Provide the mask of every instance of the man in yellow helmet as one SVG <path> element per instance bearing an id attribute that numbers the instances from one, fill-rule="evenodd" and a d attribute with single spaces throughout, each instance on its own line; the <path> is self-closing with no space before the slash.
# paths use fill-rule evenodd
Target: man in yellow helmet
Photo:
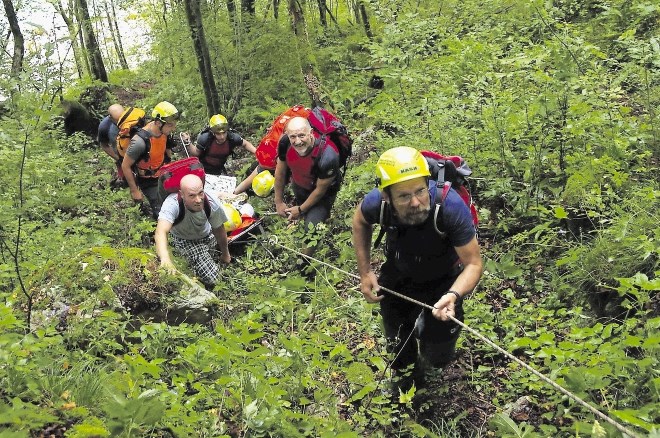
<path id="1" fill-rule="evenodd" d="M 396 147 L 383 153 L 377 163 L 376 175 L 380 182 L 379 187 L 369 192 L 355 210 L 352 227 L 354 245 L 361 282 L 361 290 L 367 302 L 380 304 L 388 350 L 398 356 L 391 366 L 400 379 L 393 386 L 405 391 L 414 383 L 418 389 L 423 384 L 427 367 L 442 367 L 453 359 L 460 328 L 449 316 L 463 320 L 462 300 L 476 287 L 482 272 L 482 261 L 471 211 L 461 197 L 451 188 L 445 194 L 432 177 L 427 159 L 416 149 L 409 147 Z M 385 261 L 377 278 L 371 266 L 370 250 L 374 223 L 386 228 Z M 432 312 L 410 302 L 386 293 L 378 294 L 381 286 L 403 294 L 434 307 Z M 414 333 L 416 339 L 406 340 Z"/>
<path id="2" fill-rule="evenodd" d="M 145 196 L 150 204 L 152 217 L 156 220 L 162 203 L 158 195 L 158 183 L 157 172 L 164 163 L 171 161 L 171 150 L 174 145 L 171 135 L 175 129 L 180 115 L 176 107 L 167 101 L 157 103 L 152 112 L 152 119 L 133 136 L 122 163 L 122 168 L 132 199 L 136 202 L 142 202 Z"/>
<path id="3" fill-rule="evenodd" d="M 236 132 L 229 129 L 229 125 L 226 117 L 220 114 L 216 114 L 211 117 L 209 121 L 209 127 L 201 132 L 198 136 L 195 144 L 191 144 L 189 150 L 190 154 L 199 158 L 203 165 L 206 173 L 211 174 L 218 175 L 226 173 L 225 169 L 225 165 L 229 157 L 237 147 L 241 146 L 249 152 L 254 154 L 256 149 L 249 141 L 243 138 Z M 183 137 L 189 139 L 189 137 L 186 133 Z"/>

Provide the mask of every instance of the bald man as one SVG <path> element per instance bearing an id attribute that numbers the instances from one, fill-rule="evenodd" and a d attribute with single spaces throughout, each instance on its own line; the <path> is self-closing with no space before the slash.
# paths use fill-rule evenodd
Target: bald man
<path id="1" fill-rule="evenodd" d="M 219 251 L 221 263 L 230 264 L 231 258 L 228 247 L 228 240 L 224 225 L 227 219 L 221 205 L 215 196 L 204 190 L 204 184 L 198 176 L 190 174 L 182 178 L 179 192 L 168 196 L 163 203 L 159 213 L 155 236 L 156 252 L 160 260 L 161 266 L 172 273 L 176 271 L 168 249 L 168 234 L 170 234 L 172 247 L 187 260 L 191 268 L 207 289 L 213 289 L 218 280 L 219 268 L 212 255 L 215 250 Z"/>
<path id="2" fill-rule="evenodd" d="M 319 134 L 313 130 L 308 120 L 303 117 L 293 117 L 287 124 L 278 145 L 278 154 L 275 171 L 274 198 L 277 214 L 289 221 L 303 220 L 306 234 L 318 224 L 328 219 L 340 185 L 340 161 L 338 148 L 330 140 L 323 145 L 319 144 Z M 305 257 L 296 262 L 299 272 L 311 281 L 316 272 L 308 268 L 309 262 Z M 291 179 L 295 205 L 289 206 L 284 201 L 284 190 L 289 174 Z M 313 244 L 306 238 L 305 247 L 300 251 L 307 255 L 312 255 L 319 244 Z"/>
<path id="3" fill-rule="evenodd" d="M 119 129 L 117 125 L 120 117 L 124 110 L 123 106 L 119 104 L 114 104 L 109 106 L 108 110 L 108 114 L 100 123 L 98 129 L 97 140 L 101 148 L 109 157 L 113 159 L 116 165 L 116 176 L 113 176 L 111 183 L 117 182 L 120 185 L 124 184 L 123 173 L 121 169 L 121 158 L 118 153 L 116 147 L 116 139 L 119 132 Z"/>

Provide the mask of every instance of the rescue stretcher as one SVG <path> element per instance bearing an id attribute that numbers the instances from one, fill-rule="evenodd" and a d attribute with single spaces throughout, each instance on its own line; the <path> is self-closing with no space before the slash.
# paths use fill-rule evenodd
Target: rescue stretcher
<path id="1" fill-rule="evenodd" d="M 236 186 L 237 181 L 236 177 L 221 175 L 206 175 L 205 184 L 209 191 L 216 194 L 219 200 L 232 204 L 235 208 L 241 209 L 247 199 L 247 194 L 235 195 L 232 194 Z M 255 212 L 250 215 L 242 215 L 242 225 L 228 234 L 228 241 L 229 245 L 246 244 L 252 237 L 265 232 L 263 225 L 263 219 Z"/>

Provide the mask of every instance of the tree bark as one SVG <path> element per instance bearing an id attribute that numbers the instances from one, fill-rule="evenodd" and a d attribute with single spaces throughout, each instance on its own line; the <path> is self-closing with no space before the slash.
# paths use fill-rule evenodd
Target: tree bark
<path id="1" fill-rule="evenodd" d="M 23 68 L 23 61 L 25 48 L 24 47 L 24 38 L 20 28 L 19 24 L 13 4 L 11 0 L 3 0 L 4 7 L 9 23 L 14 42 L 12 62 L 11 72 L 11 76 L 18 79 L 19 75 Z"/>
<path id="2" fill-rule="evenodd" d="M 366 35 L 370 40 L 373 39 L 373 35 L 369 22 L 369 20 L 365 4 L 364 5 L 364 0 L 360 0 L 359 3 L 359 11 Z"/>
<path id="3" fill-rule="evenodd" d="M 220 112 L 220 104 L 217 90 L 213 75 L 208 47 L 205 37 L 200 9 L 199 0 L 185 0 L 185 7 L 186 15 L 192 38 L 204 91 L 207 108 L 209 117 Z"/>
<path id="4" fill-rule="evenodd" d="M 108 23 L 121 68 L 125 70 L 129 69 L 123 48 L 121 37 L 117 22 L 115 7 L 114 2 L 110 1 L 110 6 L 109 8 L 107 0 L 104 3 Z"/>
<path id="5" fill-rule="evenodd" d="M 86 48 L 90 56 L 91 75 L 95 80 L 99 80 L 103 82 L 108 82 L 107 74 L 98 43 L 92 27 L 88 9 L 87 0 L 76 0 L 77 2 L 80 13 L 80 24 L 82 28 L 83 37 L 85 42 Z"/>
<path id="6" fill-rule="evenodd" d="M 289 14 L 291 18 L 292 29 L 295 35 L 299 36 L 303 34 L 304 28 L 304 16 L 302 6 L 298 0 L 289 0 L 288 4 Z"/>
<path id="7" fill-rule="evenodd" d="M 319 11 L 320 22 L 324 29 L 327 28 L 327 20 L 326 13 L 327 7 L 326 0 L 317 0 Z"/>
<path id="8" fill-rule="evenodd" d="M 78 39 L 79 29 L 76 25 L 72 17 L 76 15 L 72 10 L 71 4 L 69 1 L 69 11 L 71 11 L 71 16 L 67 15 L 67 11 L 65 10 L 61 0 L 52 3 L 61 16 L 67 27 L 67 28 L 71 42 L 75 63 L 79 78 L 81 78 L 88 73 L 87 69 L 88 65 L 84 58 L 83 54 L 81 52 L 81 48 Z"/>
<path id="9" fill-rule="evenodd" d="M 273 16 L 275 20 L 277 20 L 279 16 L 279 8 L 280 0 L 272 0 L 273 8 Z"/>
<path id="10" fill-rule="evenodd" d="M 76 35 L 78 39 L 78 45 L 80 48 L 81 59 L 84 65 L 84 69 L 86 74 L 92 77 L 90 57 L 87 49 L 86 48 L 85 40 L 83 36 L 83 32 L 81 24 L 83 20 L 82 15 L 81 9 L 78 4 L 77 0 L 68 0 L 69 6 L 69 10 L 71 10 L 77 22 L 76 27 Z"/>

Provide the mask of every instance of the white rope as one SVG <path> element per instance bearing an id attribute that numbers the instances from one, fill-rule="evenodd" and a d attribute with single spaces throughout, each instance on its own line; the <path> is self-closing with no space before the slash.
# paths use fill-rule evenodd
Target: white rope
<path id="1" fill-rule="evenodd" d="M 532 367 L 516 357 L 487 338 L 474 329 L 468 326 L 454 317 L 449 316 L 450 319 L 476 337 L 506 356 L 510 359 L 522 366 L 533 374 L 559 391 L 577 402 L 598 417 L 614 426 L 621 432 L 633 438 L 641 437 L 637 433 L 627 428 L 613 419 L 592 406 L 578 396 L 561 386 Z M 301 252 L 278 243 L 276 236 L 271 236 L 270 241 L 272 244 L 302 256 L 310 260 L 328 267 L 360 281 L 359 276 L 305 254 Z M 423 307 L 432 311 L 434 307 L 382 286 L 381 285 L 380 289 L 390 294 Z"/>

